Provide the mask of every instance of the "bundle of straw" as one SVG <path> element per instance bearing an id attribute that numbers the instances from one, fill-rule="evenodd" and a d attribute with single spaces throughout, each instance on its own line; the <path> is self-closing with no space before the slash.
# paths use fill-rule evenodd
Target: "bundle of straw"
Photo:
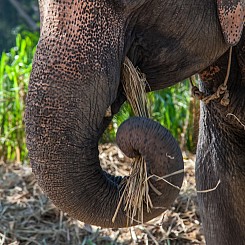
<path id="1" fill-rule="evenodd" d="M 139 156 L 140 157 L 135 158 L 132 164 L 131 172 L 128 178 L 125 179 L 125 188 L 122 194 L 116 211 L 112 220 L 114 222 L 117 215 L 119 209 L 123 200 L 125 204 L 124 212 L 126 212 L 127 220 L 127 225 L 132 225 L 134 222 L 143 223 L 143 219 L 144 207 L 146 207 L 148 213 L 153 206 L 149 194 L 149 185 L 148 180 L 146 163 L 143 157 Z M 147 82 L 145 76 L 139 70 L 135 68 L 131 61 L 126 57 L 123 67 L 122 73 L 123 79 L 123 86 L 128 100 L 132 108 L 133 112 L 136 116 L 149 117 L 149 105 L 147 101 L 146 94 L 146 89 Z"/>

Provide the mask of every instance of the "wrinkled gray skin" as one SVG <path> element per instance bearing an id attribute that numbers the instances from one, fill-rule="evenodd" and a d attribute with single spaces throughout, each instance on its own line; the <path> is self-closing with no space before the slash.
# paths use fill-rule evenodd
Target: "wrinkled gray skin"
<path id="1" fill-rule="evenodd" d="M 26 124 L 27 142 L 31 164 L 39 184 L 57 206 L 72 216 L 85 222 L 105 227 L 126 227 L 126 217 L 122 206 L 114 224 L 111 220 L 117 206 L 123 186 L 121 177 L 114 177 L 102 171 L 98 157 L 98 140 L 112 118 L 125 100 L 120 77 L 121 67 L 126 55 L 144 72 L 152 90 L 162 89 L 203 70 L 224 55 L 219 61 L 222 65 L 222 74 L 216 82 L 204 83 L 203 89 L 210 94 L 223 80 L 227 62 L 227 52 L 229 45 L 225 41 L 217 12 L 217 2 L 213 0 L 151 0 L 113 0 L 76 0 L 72 1 L 56 0 L 40 0 L 41 24 L 41 35 L 37 49 L 30 81 L 25 118 Z M 224 109 L 216 101 L 202 107 L 200 138 L 197 159 L 197 181 L 199 189 L 206 189 L 214 187 L 220 178 L 222 182 L 215 192 L 199 195 L 201 210 L 206 238 L 208 244 L 244 244 L 244 160 L 244 129 L 233 117 L 226 117 L 227 112 L 232 112 L 244 121 L 244 98 L 243 94 L 244 86 L 240 68 L 236 61 L 232 70 L 233 81 L 230 85 L 232 99 L 230 105 Z M 117 136 L 118 144 L 128 156 L 143 155 L 147 161 L 149 174 L 165 175 L 183 168 L 181 152 L 176 142 L 166 129 L 148 119 L 133 118 L 122 125 Z M 149 213 L 145 212 L 144 221 L 150 220 L 161 213 L 172 203 L 178 194 L 178 190 L 162 181 L 153 181 L 153 185 L 163 194 L 159 196 L 150 188 L 150 194 L 155 208 Z M 178 187 L 182 185 L 183 173 L 167 179 Z M 109 106 L 111 105 L 112 117 L 104 117 Z M 237 54 L 242 50 L 237 47 Z"/>
<path id="2" fill-rule="evenodd" d="M 197 190 L 206 190 L 214 188 L 220 179 L 221 183 L 216 190 L 206 193 L 199 193 L 198 198 L 205 234 L 206 241 L 211 244 L 237 244 L 241 245 L 245 244 L 245 149 L 245 66 L 245 31 L 239 44 L 233 48 L 231 71 L 228 84 L 228 88 L 230 95 L 230 104 L 226 107 L 222 106 L 219 102 L 214 101 L 207 105 L 201 104 L 201 114 L 199 140 L 197 154 L 196 169 Z M 201 85 L 202 90 L 207 94 L 212 94 L 224 80 L 226 75 L 228 60 L 228 52 L 216 62 L 200 74 L 204 82 Z"/>

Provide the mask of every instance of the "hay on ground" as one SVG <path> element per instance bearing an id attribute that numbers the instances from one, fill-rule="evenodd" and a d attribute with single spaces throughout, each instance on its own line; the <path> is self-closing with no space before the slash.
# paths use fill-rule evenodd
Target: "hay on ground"
<path id="1" fill-rule="evenodd" d="M 185 176 L 183 185 L 179 196 L 172 206 L 160 216 L 144 225 L 140 225 L 131 228 L 117 229 L 102 229 L 98 227 L 88 225 L 73 219 L 66 214 L 56 208 L 41 190 L 35 180 L 30 168 L 19 165 L 12 165 L 0 164 L 0 245 L 18 245 L 36 244 L 59 245 L 114 244 L 132 245 L 135 244 L 182 244 L 205 244 L 200 223 L 198 209 L 196 203 L 196 195 L 194 173 L 194 164 L 193 160 L 189 159 L 185 161 Z M 102 166 L 107 172 L 117 175 L 128 175 L 130 170 L 131 160 L 125 157 L 116 146 L 110 144 L 100 146 L 100 158 Z"/>

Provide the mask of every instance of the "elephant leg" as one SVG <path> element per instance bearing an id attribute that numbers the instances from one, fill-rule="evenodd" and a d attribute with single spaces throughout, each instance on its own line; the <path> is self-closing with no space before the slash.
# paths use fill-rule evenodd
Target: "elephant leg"
<path id="1" fill-rule="evenodd" d="M 245 245 L 245 144 L 245 62 L 245 43 L 244 41 L 245 33 L 243 33 L 242 41 L 238 45 L 233 48 L 231 67 L 227 88 L 229 92 L 229 105 L 223 106 L 220 99 L 211 101 L 207 104 L 201 103 L 200 124 L 196 166 L 196 172 L 197 190 L 202 191 L 198 193 L 198 200 L 204 231 L 206 241 L 208 245 Z M 229 55 L 228 52 L 222 56 L 211 66 L 207 68 L 200 74 L 203 82 L 201 84 L 201 91 L 208 95 L 213 94 L 224 81 L 226 76 Z M 216 189 L 212 189 L 220 182 Z"/>
<path id="2" fill-rule="evenodd" d="M 220 131 L 219 133 L 217 128 L 210 129 L 205 126 L 209 124 L 212 128 L 212 123 L 206 121 L 202 123 L 197 155 L 196 170 L 197 190 L 202 191 L 198 193 L 198 202 L 205 235 L 205 238 L 208 245 L 234 245 L 245 245 L 245 159 L 244 152 L 228 140 L 230 140 L 224 132 Z M 219 182 L 220 180 L 220 183 L 216 189 L 212 190 Z M 233 149 L 237 149 L 236 153 Z M 235 153 L 237 157 L 234 157 Z"/>

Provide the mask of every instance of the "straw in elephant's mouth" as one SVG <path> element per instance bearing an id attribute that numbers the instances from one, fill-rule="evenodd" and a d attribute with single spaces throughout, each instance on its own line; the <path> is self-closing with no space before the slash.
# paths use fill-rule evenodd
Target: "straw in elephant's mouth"
<path id="1" fill-rule="evenodd" d="M 114 223 L 119 209 L 123 201 L 125 204 L 124 212 L 126 212 L 127 220 L 127 224 L 129 225 L 135 222 L 143 223 L 143 208 L 146 207 L 148 213 L 153 207 L 149 193 L 149 183 L 146 163 L 143 157 L 139 156 L 140 157 L 135 158 L 132 164 L 130 176 L 124 180 L 122 184 L 125 186 L 124 190 L 121 195 L 119 203 L 112 220 Z M 147 81 L 146 80 L 145 75 L 135 68 L 131 61 L 126 57 L 124 62 L 122 71 L 124 92 L 125 91 L 127 99 L 130 104 L 135 115 L 141 117 L 150 117 L 149 108 L 149 102 L 147 101 L 146 92 Z"/>

